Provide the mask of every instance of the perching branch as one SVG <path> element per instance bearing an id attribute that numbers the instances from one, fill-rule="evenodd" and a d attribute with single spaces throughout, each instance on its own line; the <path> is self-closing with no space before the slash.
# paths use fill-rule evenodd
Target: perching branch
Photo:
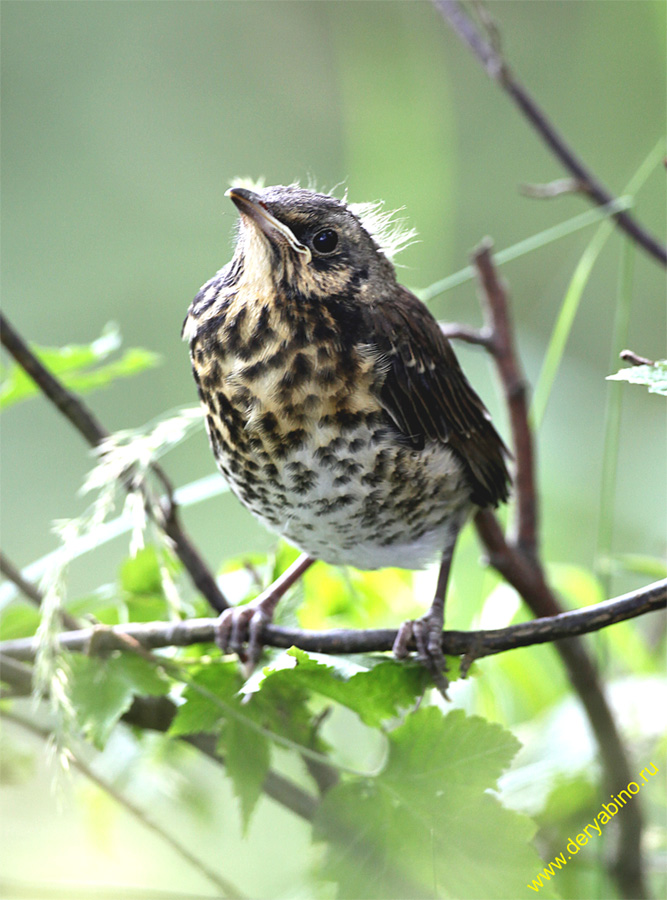
<path id="1" fill-rule="evenodd" d="M 3 345 L 44 394 L 67 419 L 92 447 L 98 447 L 111 436 L 79 397 L 68 390 L 41 362 L 4 316 L 0 314 L 0 336 Z M 215 579 L 180 521 L 170 482 L 161 468 L 154 464 L 150 468 L 165 488 L 165 495 L 158 504 L 150 500 L 144 485 L 137 483 L 128 472 L 124 487 L 128 490 L 140 490 L 145 500 L 147 513 L 165 533 L 196 587 L 216 611 L 222 611 L 229 605 L 219 589 Z"/>
<path id="2" fill-rule="evenodd" d="M 495 81 L 513 100 L 528 121 L 564 167 L 573 176 L 580 191 L 598 205 L 602 206 L 614 201 L 613 196 L 577 156 L 525 88 L 513 75 L 504 59 L 493 42 L 485 39 L 458 0 L 434 0 L 435 6 L 461 40 L 467 45 L 482 65 L 491 79 Z M 663 265 L 667 267 L 667 249 L 625 210 L 614 214 L 618 226 L 649 254 Z"/>
<path id="3" fill-rule="evenodd" d="M 667 578 L 640 589 L 586 608 L 569 611 L 498 629 L 461 632 L 448 630 L 443 633 L 443 651 L 449 655 L 463 655 L 479 658 L 522 647 L 560 640 L 595 631 L 667 606 Z M 216 619 L 204 618 L 170 622 L 139 622 L 113 626 L 102 626 L 61 633 L 57 639 L 61 651 L 92 653 L 99 655 L 128 648 L 128 641 L 146 650 L 214 642 Z M 309 652 L 327 653 L 331 655 L 390 651 L 397 635 L 396 629 L 334 629 L 323 631 L 313 631 L 268 624 L 262 630 L 262 644 L 284 649 L 295 646 Z M 31 637 L 0 642 L 0 656 L 19 661 L 34 660 L 38 647 L 38 639 Z M 526 585 L 510 573 L 513 581 L 519 580 L 525 590 Z"/>

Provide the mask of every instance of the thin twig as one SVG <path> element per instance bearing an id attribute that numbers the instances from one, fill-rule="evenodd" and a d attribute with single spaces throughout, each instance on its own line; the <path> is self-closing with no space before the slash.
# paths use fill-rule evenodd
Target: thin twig
<path id="1" fill-rule="evenodd" d="M 465 325 L 452 323 L 440 322 L 440 328 L 444 336 L 449 340 L 459 340 L 470 344 L 482 346 L 487 349 L 491 349 L 492 335 L 487 328 L 483 328 L 478 330 Z"/>
<path id="2" fill-rule="evenodd" d="M 32 667 L 19 661 L 0 654 L 0 681 L 8 686 L 9 690 L 0 689 L 0 697 L 11 696 L 27 696 L 31 694 L 33 689 L 33 671 Z"/>
<path id="3" fill-rule="evenodd" d="M 4 315 L 0 315 L 0 331 L 2 344 L 26 373 L 33 379 L 42 392 L 70 422 L 92 447 L 97 447 L 111 436 L 79 397 L 71 392 L 44 366 Z M 216 611 L 222 611 L 229 606 L 213 576 L 180 521 L 170 482 L 160 467 L 153 463 L 151 470 L 163 484 L 166 494 L 158 505 L 147 500 L 146 507 L 148 513 L 168 537 L 176 554 L 181 561 L 196 587 Z M 138 488 L 129 475 L 124 485 L 127 490 Z M 146 500 L 147 492 L 139 485 Z"/>
<path id="4" fill-rule="evenodd" d="M 434 0 L 435 6 L 463 42 L 467 44 L 492 79 L 512 98 L 523 114 L 553 153 L 578 182 L 582 191 L 598 205 L 604 205 L 613 201 L 613 196 L 576 155 L 525 88 L 511 73 L 505 61 L 495 47 L 483 37 L 458 0 Z M 667 267 L 667 249 L 626 211 L 613 214 L 619 227 L 647 252 L 663 265 Z"/>
<path id="5" fill-rule="evenodd" d="M 626 349 L 620 352 L 620 358 L 634 366 L 640 366 L 644 365 L 652 367 L 656 365 L 655 361 L 649 359 L 636 354 L 633 350 Z"/>
<path id="6" fill-rule="evenodd" d="M 2 551 L 0 551 L 0 572 L 10 581 L 34 604 L 39 607 L 43 601 L 43 595 L 40 590 L 31 583 L 25 580 L 20 572 Z M 62 622 L 68 630 L 74 630 L 80 627 L 79 621 L 64 610 L 60 610 L 59 614 Z"/>
<path id="7" fill-rule="evenodd" d="M 510 419 L 516 465 L 515 485 L 517 518 L 516 525 L 516 543 L 520 550 L 533 558 L 538 554 L 538 510 L 534 468 L 534 449 L 528 417 L 527 384 L 522 373 L 514 343 L 513 331 L 507 295 L 494 266 L 491 254 L 492 243 L 487 238 L 473 254 L 473 261 L 481 287 L 480 296 L 486 323 L 486 332 L 490 334 L 489 349 L 494 358 L 502 382 Z"/>
<path id="8" fill-rule="evenodd" d="M 443 651 L 451 656 L 473 653 L 478 658 L 535 644 L 556 641 L 595 631 L 667 606 L 667 578 L 643 588 L 589 607 L 555 614 L 499 629 L 463 632 L 443 631 Z M 61 633 L 57 638 L 59 647 L 64 651 L 104 654 L 117 650 L 142 648 L 148 650 L 213 642 L 217 620 L 212 617 L 174 622 L 154 621 L 84 629 Z M 397 629 L 337 629 L 314 631 L 266 624 L 261 635 L 263 645 L 284 648 L 295 646 L 310 652 L 341 654 L 391 651 L 397 634 Z M 522 595 L 535 598 L 542 585 L 534 570 L 517 550 L 509 546 L 499 531 L 501 544 L 491 561 Z M 9 658 L 25 661 L 34 659 L 38 646 L 38 640 L 34 637 L 0 641 L 0 653 Z M 491 537 L 482 527 L 483 542 L 493 544 L 498 536 Z"/>

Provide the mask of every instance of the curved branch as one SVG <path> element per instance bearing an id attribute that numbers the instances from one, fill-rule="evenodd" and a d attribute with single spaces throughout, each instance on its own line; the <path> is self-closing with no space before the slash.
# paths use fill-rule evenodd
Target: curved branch
<path id="1" fill-rule="evenodd" d="M 507 295 L 495 271 L 488 241 L 473 256 L 482 290 L 481 299 L 490 340 L 487 348 L 493 357 L 501 380 L 510 417 L 516 461 L 516 497 L 517 519 L 516 535 L 507 539 L 492 510 L 480 510 L 474 518 L 480 538 L 488 553 L 490 563 L 521 595 L 537 617 L 558 616 L 563 610 L 548 582 L 537 552 L 538 497 L 535 484 L 533 440 L 526 399 L 526 388 L 513 338 L 513 328 Z M 580 699 L 596 738 L 607 784 L 612 791 L 615 785 L 628 783 L 632 776 L 628 755 L 602 687 L 595 664 L 585 645 L 578 637 L 570 637 L 555 644 L 572 684 Z M 637 899 L 647 896 L 641 854 L 642 812 L 639 804 L 634 804 L 621 823 L 616 862 L 611 871 L 624 897 Z"/>
<path id="2" fill-rule="evenodd" d="M 667 606 L 667 578 L 640 589 L 586 608 L 564 612 L 499 629 L 464 632 L 443 631 L 443 649 L 446 654 L 479 658 L 534 644 L 556 641 L 595 631 Z M 126 647 L 128 640 L 148 651 L 173 645 L 178 647 L 214 642 L 216 618 L 184 620 L 176 623 L 159 621 L 90 628 L 60 633 L 58 643 L 62 650 L 103 654 Z M 267 624 L 262 631 L 262 644 L 284 649 L 294 646 L 310 652 L 342 654 L 390 651 L 397 635 L 397 629 L 335 629 L 324 631 L 313 631 Z M 14 660 L 34 660 L 38 643 L 36 637 L 0 641 L 0 654 Z M 510 571 L 510 583 L 522 580 Z"/>
<path id="3" fill-rule="evenodd" d="M 473 261 L 480 285 L 480 297 L 486 323 L 485 331 L 490 337 L 487 348 L 494 358 L 502 382 L 509 414 L 516 464 L 515 490 L 516 496 L 516 542 L 518 549 L 534 559 L 538 554 L 538 510 L 534 468 L 534 450 L 528 415 L 528 387 L 521 368 L 515 346 L 508 299 L 505 288 L 497 274 L 491 254 L 492 242 L 487 238 L 473 253 Z"/>
<path id="4" fill-rule="evenodd" d="M 484 39 L 458 0 L 434 0 L 435 6 L 461 40 L 466 43 L 488 74 L 513 100 L 527 120 L 561 163 L 573 176 L 580 191 L 589 197 L 599 206 L 613 202 L 613 196 L 577 156 L 523 85 L 513 76 L 501 55 L 491 42 Z M 640 246 L 663 266 L 667 266 L 667 249 L 625 210 L 614 214 L 618 226 Z"/>
<path id="5" fill-rule="evenodd" d="M 21 573 L 0 549 L 0 572 L 10 581 L 36 606 L 41 606 L 43 599 L 43 595 L 37 587 L 24 579 Z M 68 630 L 74 630 L 80 627 L 79 622 L 72 616 L 63 609 L 60 613 L 60 619 Z"/>
<path id="6" fill-rule="evenodd" d="M 111 436 L 79 397 L 70 391 L 44 366 L 4 315 L 0 314 L 0 336 L 2 344 L 26 373 L 32 378 L 42 392 L 67 419 L 92 447 L 97 447 Z M 229 605 L 220 590 L 215 579 L 180 521 L 171 485 L 164 472 L 158 465 L 152 464 L 150 468 L 163 484 L 167 495 L 157 504 L 149 501 L 147 492 L 139 485 L 145 500 L 147 513 L 165 533 L 196 587 L 216 611 L 223 611 Z M 138 489 L 129 477 L 124 484 L 125 490 Z"/>

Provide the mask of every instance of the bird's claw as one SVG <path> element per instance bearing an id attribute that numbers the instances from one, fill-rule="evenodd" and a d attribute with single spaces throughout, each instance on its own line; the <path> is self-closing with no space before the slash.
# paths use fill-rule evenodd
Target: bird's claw
<path id="1" fill-rule="evenodd" d="M 428 613 L 419 619 L 404 621 L 399 629 L 393 645 L 393 654 L 398 659 L 404 659 L 409 655 L 408 646 L 413 640 L 416 645 L 417 651 L 416 659 L 424 665 L 430 673 L 435 685 L 445 699 L 449 699 L 447 692 L 449 682 L 445 673 L 447 668 L 445 659 L 442 649 L 442 630 L 443 624 L 441 618 Z"/>
<path id="2" fill-rule="evenodd" d="M 235 652 L 243 664 L 246 671 L 249 675 L 255 668 L 261 655 L 263 645 L 261 639 L 264 626 L 271 621 L 271 617 L 259 603 L 249 603 L 240 607 L 233 607 L 223 611 L 216 622 L 215 627 L 215 639 L 216 643 L 223 653 Z"/>

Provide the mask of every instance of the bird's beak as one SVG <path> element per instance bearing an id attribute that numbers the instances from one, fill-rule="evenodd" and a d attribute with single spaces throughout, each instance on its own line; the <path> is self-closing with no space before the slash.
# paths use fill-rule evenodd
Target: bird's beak
<path id="1" fill-rule="evenodd" d="M 306 261 L 310 261 L 311 255 L 309 248 L 297 240 L 292 231 L 282 222 L 269 212 L 259 195 L 247 189 L 239 187 L 232 187 L 224 194 L 232 200 L 242 215 L 249 219 L 271 239 L 275 240 L 276 236 L 282 237 L 294 251 L 307 257 Z"/>

